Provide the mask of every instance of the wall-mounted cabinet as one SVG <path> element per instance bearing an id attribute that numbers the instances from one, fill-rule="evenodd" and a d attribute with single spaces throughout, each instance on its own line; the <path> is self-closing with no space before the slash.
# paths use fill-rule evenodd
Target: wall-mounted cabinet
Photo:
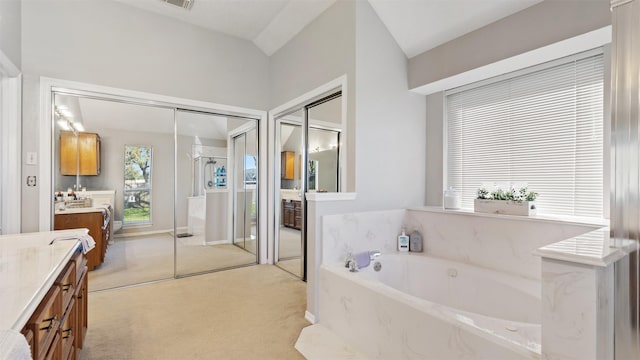
<path id="1" fill-rule="evenodd" d="M 100 157 L 101 143 L 100 136 L 95 133 L 80 132 L 76 136 L 73 132 L 67 131 L 60 131 L 60 171 L 61 175 L 100 175 L 101 167 Z M 79 174 L 77 174 L 76 168 L 79 170 Z"/>
<path id="2" fill-rule="evenodd" d="M 281 151 L 281 178 L 288 180 L 294 180 L 294 174 L 295 153 L 291 151 Z"/>

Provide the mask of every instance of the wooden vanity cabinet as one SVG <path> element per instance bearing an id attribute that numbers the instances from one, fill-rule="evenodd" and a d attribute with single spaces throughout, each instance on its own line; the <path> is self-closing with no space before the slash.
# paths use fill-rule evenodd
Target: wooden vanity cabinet
<path id="1" fill-rule="evenodd" d="M 67 131 L 61 131 L 59 143 L 60 145 L 60 171 L 61 175 L 76 175 L 79 168 L 79 175 L 99 175 L 101 171 L 101 163 L 100 159 L 101 145 L 101 140 L 99 135 L 95 133 L 80 132 L 76 137 L 73 132 Z M 76 155 L 78 158 L 76 161 Z"/>
<path id="2" fill-rule="evenodd" d="M 302 202 L 298 200 L 282 200 L 282 217 L 284 226 L 296 229 L 301 230 L 302 224 Z"/>
<path id="3" fill-rule="evenodd" d="M 56 347 L 54 343 L 62 317 L 62 298 L 60 288 L 54 284 L 36 310 L 33 315 L 27 323 L 26 330 L 31 330 L 33 333 L 33 338 L 32 355 L 33 359 L 38 360 L 48 358 L 48 355 L 53 355 L 53 352 Z"/>
<path id="4" fill-rule="evenodd" d="M 82 254 L 81 250 L 77 249 L 28 321 L 22 332 L 31 347 L 33 359 L 38 360 L 50 359 L 55 360 L 71 360 L 77 358 L 77 352 L 82 346 L 87 327 L 87 262 L 86 256 Z"/>
<path id="5" fill-rule="evenodd" d="M 85 228 L 89 229 L 89 235 L 96 241 L 96 245 L 94 249 L 88 252 L 87 256 L 88 260 L 88 267 L 89 271 L 93 270 L 96 266 L 101 265 L 104 261 L 110 236 L 111 222 L 110 212 L 106 210 L 97 211 L 82 213 L 60 213 L 55 215 L 54 222 L 54 230 Z"/>
<path id="6" fill-rule="evenodd" d="M 281 179 L 289 180 L 293 180 L 295 175 L 294 174 L 295 153 L 291 151 L 282 151 L 281 154 Z"/>

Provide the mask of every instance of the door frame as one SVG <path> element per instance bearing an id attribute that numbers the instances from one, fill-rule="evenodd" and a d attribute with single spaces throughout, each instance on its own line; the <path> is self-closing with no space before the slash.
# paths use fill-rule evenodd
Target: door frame
<path id="1" fill-rule="evenodd" d="M 22 97 L 22 75 L 20 70 L 0 49 L 0 142 L 1 146 L 0 151 L 0 234 L 15 234 L 21 232 L 21 201 L 22 185 L 21 181 L 22 173 L 21 165 L 22 161 L 22 113 L 21 109 Z"/>
<path id="2" fill-rule="evenodd" d="M 40 127 L 39 172 L 40 185 L 39 190 L 39 231 L 51 231 L 53 223 L 53 204 L 51 200 L 53 196 L 52 180 L 53 168 L 52 154 L 54 154 L 53 126 L 51 106 L 52 102 L 52 92 L 57 91 L 63 91 L 68 94 L 89 96 L 118 101 L 148 105 L 232 115 L 258 120 L 259 136 L 266 134 L 267 122 L 267 115 L 266 111 L 190 99 L 99 85 L 45 77 L 40 77 L 40 112 L 39 123 Z M 263 184 L 267 183 L 266 171 L 267 155 L 266 141 L 259 139 L 259 179 Z M 267 236 L 266 226 L 259 224 L 259 246 L 266 246 Z M 260 192 L 259 216 L 266 214 L 266 192 Z M 259 263 L 266 263 L 266 256 L 259 258 Z M 263 220 L 262 224 L 267 224 Z"/>

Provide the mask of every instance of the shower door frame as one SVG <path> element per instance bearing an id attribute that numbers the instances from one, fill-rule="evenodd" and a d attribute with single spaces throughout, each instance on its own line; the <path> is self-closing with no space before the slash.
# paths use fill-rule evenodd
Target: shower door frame
<path id="1" fill-rule="evenodd" d="M 266 133 L 267 121 L 267 112 L 258 110 L 170 96 L 66 80 L 44 77 L 40 77 L 40 103 L 39 130 L 40 142 L 38 171 L 40 186 L 38 190 L 38 198 L 39 231 L 52 231 L 54 215 L 53 199 L 54 149 L 54 123 L 52 107 L 54 93 L 58 93 L 124 103 L 174 109 L 174 126 L 175 126 L 175 113 L 179 110 L 187 110 L 253 119 L 257 121 L 256 128 L 258 132 L 258 170 L 259 182 L 266 185 L 267 142 L 259 137 Z M 267 236 L 266 222 L 258 220 L 258 248 L 266 248 Z M 266 200 L 266 191 L 258 192 L 258 216 L 263 217 L 267 215 Z M 257 256 L 257 264 L 267 263 L 267 258 L 263 251 L 262 256 Z M 177 153 L 174 159 L 174 183 L 177 184 L 177 168 Z M 178 199 L 174 199 L 174 234 L 177 227 L 175 207 Z M 176 278 L 176 264 L 174 251 L 174 278 Z M 174 184 L 174 198 L 178 195 Z M 177 136 L 174 128 L 174 137 Z"/>

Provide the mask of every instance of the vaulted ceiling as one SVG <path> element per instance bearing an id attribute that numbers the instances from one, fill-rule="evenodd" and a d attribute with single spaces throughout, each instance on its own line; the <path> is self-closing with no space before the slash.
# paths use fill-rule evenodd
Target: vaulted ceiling
<path id="1" fill-rule="evenodd" d="M 167 3 L 160 0 L 116 0 L 126 4 L 174 18 L 219 32 L 251 41 L 267 55 L 273 54 L 336 1 L 352 1 L 350 0 L 194 0 L 192 7 L 188 10 Z M 369 2 L 401 48 L 408 57 L 412 57 L 441 44 L 538 3 L 543 0 L 355 0 Z"/>

